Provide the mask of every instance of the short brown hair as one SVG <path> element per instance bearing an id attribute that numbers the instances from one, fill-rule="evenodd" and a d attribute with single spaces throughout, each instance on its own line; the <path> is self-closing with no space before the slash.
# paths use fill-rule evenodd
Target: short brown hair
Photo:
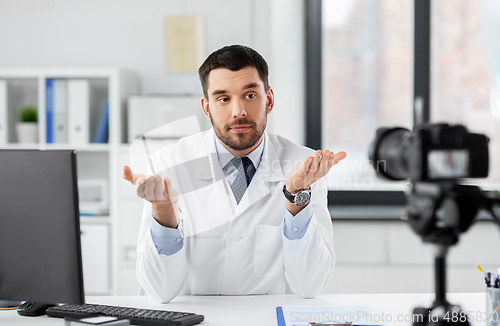
<path id="1" fill-rule="evenodd" d="M 232 71 L 237 71 L 247 67 L 255 67 L 257 70 L 262 81 L 263 81 L 265 90 L 267 91 L 269 87 L 268 78 L 268 65 L 264 58 L 257 52 L 249 47 L 241 45 L 229 45 L 231 46 L 226 46 L 210 54 L 200 67 L 198 71 L 200 80 L 203 90 L 204 95 L 208 98 L 207 89 L 208 91 L 208 77 L 211 70 L 221 68 L 228 69 Z"/>

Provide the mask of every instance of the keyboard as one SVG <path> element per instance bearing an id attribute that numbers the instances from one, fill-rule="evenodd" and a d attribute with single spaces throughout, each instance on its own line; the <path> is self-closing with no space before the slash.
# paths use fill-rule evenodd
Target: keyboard
<path id="1" fill-rule="evenodd" d="M 120 319 L 128 319 L 132 325 L 157 326 L 183 326 L 194 325 L 200 323 L 204 320 L 204 316 L 192 313 L 171 311 L 142 309 L 138 308 L 89 304 L 72 305 L 71 304 L 52 307 L 47 309 L 47 315 L 51 317 L 68 318 L 85 318 L 97 316 L 103 316 L 116 317 Z"/>

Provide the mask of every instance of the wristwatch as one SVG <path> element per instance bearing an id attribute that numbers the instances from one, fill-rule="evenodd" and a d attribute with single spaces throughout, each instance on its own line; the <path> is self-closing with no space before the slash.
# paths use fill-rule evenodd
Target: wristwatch
<path id="1" fill-rule="evenodd" d="M 286 188 L 286 185 L 284 185 L 283 190 L 284 195 L 287 200 L 291 203 L 295 205 L 300 206 L 304 205 L 309 202 L 309 201 L 311 197 L 311 190 L 301 190 L 298 192 L 294 194 L 290 193 Z"/>

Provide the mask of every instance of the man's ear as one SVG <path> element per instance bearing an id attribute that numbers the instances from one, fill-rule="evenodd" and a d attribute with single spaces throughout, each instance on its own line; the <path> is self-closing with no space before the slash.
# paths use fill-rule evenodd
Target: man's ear
<path id="1" fill-rule="evenodd" d="M 268 115 L 272 110 L 274 106 L 274 94 L 273 89 L 269 86 L 266 96 L 266 111 Z"/>
<path id="2" fill-rule="evenodd" d="M 209 121 L 211 121 L 209 111 L 209 102 L 207 97 L 203 96 L 200 101 L 202 109 L 206 117 Z"/>

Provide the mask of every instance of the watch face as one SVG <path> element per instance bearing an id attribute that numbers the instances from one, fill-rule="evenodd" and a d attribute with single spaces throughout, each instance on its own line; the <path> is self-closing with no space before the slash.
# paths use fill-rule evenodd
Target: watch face
<path id="1" fill-rule="evenodd" d="M 309 201 L 310 197 L 310 195 L 309 193 L 304 191 L 300 191 L 295 197 L 294 202 L 296 205 L 301 206 L 305 204 Z"/>

